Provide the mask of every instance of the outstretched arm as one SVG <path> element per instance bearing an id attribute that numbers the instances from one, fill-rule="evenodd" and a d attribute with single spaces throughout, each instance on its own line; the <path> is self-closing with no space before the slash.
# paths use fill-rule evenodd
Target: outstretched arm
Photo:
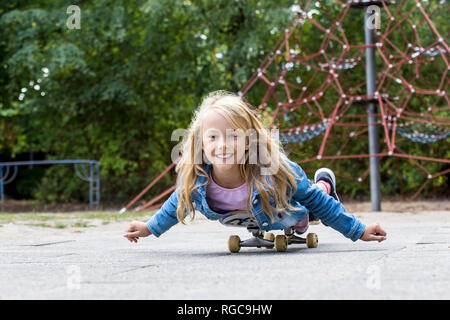
<path id="1" fill-rule="evenodd" d="M 139 238 L 140 237 L 146 237 L 152 234 L 149 230 L 146 225 L 146 223 L 139 221 L 132 221 L 126 231 L 127 233 L 123 236 L 125 237 L 131 242 L 135 242 L 136 244 Z"/>
<path id="2" fill-rule="evenodd" d="M 297 190 L 293 195 L 294 199 L 298 201 L 310 211 L 328 225 L 341 233 L 346 237 L 354 241 L 358 240 L 363 234 L 366 228 L 364 224 L 353 215 L 347 212 L 342 204 L 324 192 L 315 184 L 311 184 L 303 170 L 297 163 L 293 162 L 288 159 L 288 162 L 294 170 L 299 175 L 300 180 L 296 179 L 297 185 Z"/>
<path id="3" fill-rule="evenodd" d="M 179 188 L 176 188 L 155 215 L 154 215 L 146 222 L 135 221 L 131 222 L 129 226 L 126 231 L 127 232 L 124 236 L 131 242 L 136 242 L 141 237 L 145 237 L 153 234 L 158 237 L 169 229 L 178 222 L 176 212 L 178 204 Z"/>
<path id="4" fill-rule="evenodd" d="M 173 226 L 178 223 L 178 220 L 176 212 L 177 211 L 178 201 L 177 197 L 181 196 L 178 186 L 172 193 L 155 215 L 148 220 L 146 224 L 149 231 L 154 235 L 158 237 L 169 229 Z"/>
<path id="5" fill-rule="evenodd" d="M 360 239 L 366 241 L 378 241 L 380 242 L 387 239 L 386 238 L 387 233 L 383 230 L 379 224 L 380 223 L 373 223 L 375 224 L 368 225 L 361 236 Z M 324 192 L 329 195 L 329 191 L 324 183 L 319 183 L 320 181 L 315 184 Z"/>

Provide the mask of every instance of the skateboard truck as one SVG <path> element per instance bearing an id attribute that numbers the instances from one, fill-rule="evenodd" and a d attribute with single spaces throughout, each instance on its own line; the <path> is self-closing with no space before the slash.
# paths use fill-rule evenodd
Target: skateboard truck
<path id="1" fill-rule="evenodd" d="M 252 233 L 253 237 L 249 239 L 242 241 L 240 241 L 239 246 L 242 247 L 256 247 L 260 248 L 262 247 L 273 248 L 274 244 L 273 243 L 273 238 L 271 242 L 270 239 L 266 239 L 264 235 L 264 231 L 263 231 L 258 228 L 247 228 L 248 231 Z"/>
<path id="2" fill-rule="evenodd" d="M 228 244 L 229 251 L 233 253 L 239 252 L 241 247 L 256 247 L 258 248 L 265 247 L 269 249 L 275 248 L 276 252 L 284 252 L 287 250 L 287 246 L 291 244 L 306 244 L 308 248 L 315 248 L 318 244 L 318 239 L 316 233 L 308 233 L 306 238 L 299 237 L 294 234 L 294 227 L 289 227 L 284 229 L 284 235 L 278 235 L 276 236 L 272 233 L 267 233 L 256 227 L 252 226 L 247 228 L 248 231 L 252 233 L 253 237 L 243 241 L 240 240 L 239 236 L 233 235 L 229 237 Z"/>

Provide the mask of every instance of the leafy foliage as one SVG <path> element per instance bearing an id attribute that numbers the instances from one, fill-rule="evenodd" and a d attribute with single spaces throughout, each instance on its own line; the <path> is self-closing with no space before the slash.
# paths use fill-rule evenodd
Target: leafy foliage
<path id="1" fill-rule="evenodd" d="M 163 0 L 142 0 L 48 1 L 12 0 L 0 4 L 0 153 L 13 158 L 32 149 L 46 154 L 48 159 L 96 159 L 102 163 L 102 200 L 124 203 L 140 191 L 170 163 L 170 150 L 179 141 L 170 141 L 171 132 L 178 128 L 186 128 L 202 96 L 211 91 L 221 89 L 237 92 L 256 69 L 282 33 L 292 16 L 291 6 L 297 1 L 201 0 L 197 1 Z M 73 169 L 58 167 L 46 170 L 37 187 L 33 187 L 33 197 L 45 201 L 88 201 L 87 184 L 73 175 Z M 69 29 L 66 24 L 68 17 L 67 6 L 77 4 L 81 10 L 81 29 Z M 174 172 L 155 186 L 147 197 L 159 194 L 175 181 Z M 407 172 L 402 175 L 404 191 L 412 191 L 416 185 L 413 175 Z M 400 191 L 395 179 L 389 174 L 382 192 L 389 193 Z M 343 191 L 353 196 L 361 191 L 361 185 L 353 185 Z M 351 172 L 351 166 L 336 163 L 335 171 Z M 438 189 L 447 184 L 446 180 L 430 187 Z M 312 31 L 303 35 L 314 42 L 314 35 Z M 305 144 L 305 152 L 312 146 Z"/>

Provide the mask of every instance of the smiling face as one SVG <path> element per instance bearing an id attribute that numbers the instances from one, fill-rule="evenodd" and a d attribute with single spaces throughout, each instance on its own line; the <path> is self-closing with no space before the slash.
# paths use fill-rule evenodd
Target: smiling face
<path id="1" fill-rule="evenodd" d="M 233 128 L 226 119 L 226 118 L 213 109 L 207 111 L 203 119 L 202 128 L 202 148 L 208 160 L 215 166 L 219 166 L 224 169 L 228 167 L 236 166 L 244 161 L 245 150 L 249 150 L 246 144 L 245 134 L 243 130 Z"/>

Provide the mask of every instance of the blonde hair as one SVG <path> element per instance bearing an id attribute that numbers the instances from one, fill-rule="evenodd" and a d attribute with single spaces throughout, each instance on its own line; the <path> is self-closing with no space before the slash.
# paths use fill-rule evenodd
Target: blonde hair
<path id="1" fill-rule="evenodd" d="M 181 157 L 176 166 L 177 178 L 177 185 L 180 193 L 178 198 L 177 217 L 180 222 L 184 223 L 184 218 L 186 211 L 194 220 L 195 210 L 192 204 L 191 196 L 194 190 L 210 183 L 210 178 L 203 166 L 203 151 L 201 147 L 202 139 L 202 124 L 205 113 L 209 110 L 214 110 L 224 117 L 234 129 L 241 129 L 245 132 L 252 129 L 256 132 L 260 145 L 266 148 L 269 158 L 269 163 L 276 162 L 278 170 L 275 174 L 267 175 L 261 175 L 262 165 L 259 160 L 253 165 L 249 160 L 249 150 L 245 151 L 244 161 L 238 163 L 240 173 L 248 187 L 248 198 L 247 203 L 249 210 L 245 211 L 251 216 L 250 209 L 254 185 L 261 198 L 261 203 L 264 213 L 274 222 L 273 212 L 283 212 L 287 210 L 298 210 L 286 201 L 286 195 L 290 198 L 297 188 L 296 180 L 300 178 L 281 155 L 285 153 L 283 147 L 279 141 L 272 138 L 268 131 L 257 117 L 253 108 L 238 95 L 223 90 L 219 90 L 208 94 L 197 109 L 189 126 L 187 136 L 181 144 Z M 204 176 L 208 179 L 204 184 L 195 186 L 198 176 Z M 275 199 L 276 207 L 270 205 L 269 196 Z M 267 179 L 271 182 L 270 186 Z"/>

